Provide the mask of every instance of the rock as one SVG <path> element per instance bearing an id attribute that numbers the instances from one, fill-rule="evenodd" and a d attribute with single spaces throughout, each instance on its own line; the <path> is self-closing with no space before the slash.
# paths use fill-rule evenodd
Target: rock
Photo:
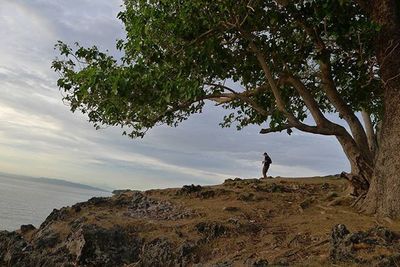
<path id="1" fill-rule="evenodd" d="M 224 207 L 223 210 L 229 212 L 236 212 L 240 211 L 240 208 L 236 207 Z"/>
<path id="2" fill-rule="evenodd" d="M 140 238 L 131 236 L 123 229 L 119 227 L 115 227 L 111 229 L 107 229 L 94 225 L 86 225 L 68 238 L 69 241 L 67 246 L 70 252 L 76 256 L 76 260 L 79 265 L 90 266 L 121 266 L 128 263 L 136 262 L 139 260 L 143 242 Z"/>
<path id="3" fill-rule="evenodd" d="M 249 193 L 245 192 L 245 193 L 240 194 L 238 198 L 238 200 L 244 201 L 246 202 L 250 201 L 254 201 L 255 199 L 255 195 L 253 193 Z"/>
<path id="4" fill-rule="evenodd" d="M 262 226 L 261 226 L 257 223 L 253 221 L 248 221 L 250 222 L 244 222 L 240 223 L 237 227 L 237 231 L 241 233 L 252 234 L 257 234 L 262 230 Z"/>
<path id="5" fill-rule="evenodd" d="M 207 240 L 209 240 L 217 238 L 225 234 L 226 234 L 228 229 L 223 225 L 219 223 L 215 222 L 199 222 L 195 227 L 197 231 L 205 236 Z"/>
<path id="6" fill-rule="evenodd" d="M 49 224 L 53 222 L 61 220 L 65 220 L 68 216 L 68 212 L 67 208 L 61 208 L 60 210 L 56 209 L 53 209 L 53 210 L 50 214 L 40 226 L 40 228 L 44 228 L 45 227 Z"/>
<path id="7" fill-rule="evenodd" d="M 20 230 L 22 234 L 25 234 L 32 231 L 36 230 L 36 227 L 31 224 L 27 224 L 29 225 L 21 225 Z"/>
<path id="8" fill-rule="evenodd" d="M 77 213 L 79 213 L 82 209 L 80 205 L 75 205 L 71 207 L 73 208 L 73 210 Z"/>
<path id="9" fill-rule="evenodd" d="M 382 264 L 381 266 L 389 266 L 392 261 L 397 259 L 398 252 L 400 249 L 400 236 L 397 234 L 383 227 L 376 227 L 364 232 L 350 233 L 344 225 L 340 224 L 334 227 L 331 234 L 331 240 L 330 259 L 334 262 L 350 262 L 362 263 L 367 266 L 378 266 Z M 378 258 L 374 257 L 370 257 L 362 251 L 368 251 L 369 254 L 375 254 L 373 253 L 383 255 Z M 382 254 L 382 250 L 386 250 L 385 254 Z"/>
<path id="10" fill-rule="evenodd" d="M 252 179 L 244 179 L 243 181 L 247 184 L 259 184 L 262 182 L 258 179 L 254 179 L 256 178 Z"/>
<path id="11" fill-rule="evenodd" d="M 199 261 L 198 257 L 195 252 L 195 251 L 197 248 L 197 247 L 194 243 L 187 241 L 186 240 L 178 249 L 178 254 L 177 263 L 181 266 L 188 266 L 190 262 L 191 263 L 195 263 Z"/>
<path id="12" fill-rule="evenodd" d="M 234 266 L 233 262 L 231 261 L 224 261 L 222 262 L 217 263 L 213 265 L 211 266 L 213 267 L 230 267 Z"/>
<path id="13" fill-rule="evenodd" d="M 190 185 L 184 185 L 181 189 L 176 192 L 176 195 L 184 195 L 186 196 L 195 193 L 200 192 L 202 189 L 203 188 L 199 185 L 195 186 L 194 184 Z"/>
<path id="14" fill-rule="evenodd" d="M 299 204 L 300 208 L 303 210 L 309 208 L 315 200 L 315 198 L 311 197 L 309 198 L 307 198 Z"/>
<path id="15" fill-rule="evenodd" d="M 230 185 L 234 184 L 234 180 L 230 178 L 226 179 L 225 179 L 223 183 L 223 185 Z"/>
<path id="16" fill-rule="evenodd" d="M 60 234 L 47 229 L 39 232 L 36 235 L 34 239 L 34 245 L 36 249 L 52 248 L 55 247 L 60 240 Z"/>
<path id="17" fill-rule="evenodd" d="M 111 200 L 109 197 L 94 197 L 90 199 L 87 202 L 87 204 L 89 204 L 97 206 L 103 205 L 110 204 Z"/>
<path id="18" fill-rule="evenodd" d="M 245 266 L 252 267 L 266 267 L 270 264 L 269 263 L 266 259 L 249 259 L 245 262 Z"/>
<path id="19" fill-rule="evenodd" d="M 268 191 L 274 193 L 279 193 L 288 192 L 292 190 L 288 189 L 283 185 L 278 184 L 274 183 L 273 182 L 270 186 Z"/>
<path id="20" fill-rule="evenodd" d="M 229 218 L 228 220 L 228 224 L 229 223 L 237 225 L 239 223 L 239 219 L 235 218 Z"/>
<path id="21" fill-rule="evenodd" d="M 329 189 L 330 185 L 327 183 L 325 183 L 321 185 L 321 189 L 324 190 L 325 190 Z"/>
<path id="22" fill-rule="evenodd" d="M 216 193 L 215 191 L 211 190 L 206 190 L 208 191 L 203 191 L 199 192 L 198 196 L 202 199 L 207 199 L 215 197 Z"/>
<path id="23" fill-rule="evenodd" d="M 0 266 L 30 266 L 28 265 L 31 261 L 30 256 L 30 252 L 32 248 L 23 238 L 19 233 L 13 232 L 2 231 L 0 234 Z"/>
<path id="24" fill-rule="evenodd" d="M 85 217 L 80 217 L 76 219 L 69 223 L 69 224 L 71 227 L 71 229 L 75 231 L 76 230 L 82 226 L 88 219 Z"/>
<path id="25" fill-rule="evenodd" d="M 176 258 L 174 254 L 173 246 L 167 239 L 157 238 L 144 246 L 143 251 L 142 257 L 140 262 L 142 267 L 149 266 L 159 267 L 170 266 L 174 266 Z"/>
<path id="26" fill-rule="evenodd" d="M 142 192 L 136 191 L 132 196 L 130 202 L 128 206 L 128 212 L 124 213 L 125 216 L 133 217 L 138 218 L 146 218 L 162 220 L 176 220 L 190 217 L 196 214 L 193 211 L 176 206 L 169 202 L 163 201 L 155 200 L 144 195 Z"/>
<path id="27" fill-rule="evenodd" d="M 282 258 L 272 264 L 274 266 L 289 266 L 290 264 L 289 265 L 289 260 L 286 258 Z"/>
<path id="28" fill-rule="evenodd" d="M 113 190 L 112 193 L 114 195 L 119 195 L 132 192 L 132 190 L 128 189 L 123 189 L 119 190 Z"/>
<path id="29" fill-rule="evenodd" d="M 385 257 L 383 256 L 375 265 L 375 267 L 388 267 L 399 266 L 400 264 L 400 254 L 397 254 L 393 255 Z"/>

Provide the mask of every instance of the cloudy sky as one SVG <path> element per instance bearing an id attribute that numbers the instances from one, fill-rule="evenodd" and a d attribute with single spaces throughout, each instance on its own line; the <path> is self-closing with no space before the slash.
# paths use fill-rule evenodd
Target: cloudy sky
<path id="1" fill-rule="evenodd" d="M 59 178 L 71 181 L 112 188 L 128 188 L 142 189 L 181 186 L 188 183 L 203 184 L 219 183 L 229 177 L 260 177 L 262 153 L 267 150 L 274 161 L 269 173 L 274 176 L 308 176 L 338 173 L 349 168 L 341 148 L 334 138 L 311 135 L 296 132 L 290 136 L 284 134 L 258 135 L 259 127 L 250 127 L 238 132 L 234 129 L 221 129 L 218 125 L 225 112 L 209 104 L 203 113 L 194 116 L 177 128 L 161 127 L 153 129 L 144 139 L 133 140 L 121 135 L 120 129 L 107 128 L 97 132 L 82 114 L 72 114 L 62 102 L 62 97 L 56 86 L 57 75 L 50 69 L 51 62 L 57 54 L 52 48 L 58 39 L 70 43 L 77 41 L 83 45 L 96 44 L 103 49 L 114 51 L 115 40 L 124 36 L 123 27 L 116 17 L 121 5 L 121 0 L 0 0 L 0 110 L 0 171 L 16 174 Z"/>

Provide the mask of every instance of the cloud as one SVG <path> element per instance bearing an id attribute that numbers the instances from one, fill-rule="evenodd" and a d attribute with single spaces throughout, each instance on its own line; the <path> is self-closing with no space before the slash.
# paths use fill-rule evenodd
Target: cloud
<path id="1" fill-rule="evenodd" d="M 64 103 L 56 85 L 57 75 L 50 69 L 51 61 L 57 55 L 52 46 L 60 39 L 72 45 L 76 40 L 86 46 L 95 44 L 115 55 L 115 40 L 124 36 L 123 27 L 116 17 L 122 1 L 118 0 L 29 0 L 2 0 L 0 4 L 0 35 L 4 37 L 0 43 L 0 171 L 39 176 L 57 177 L 88 184 L 118 188 L 128 187 L 140 189 L 179 186 L 189 183 L 218 183 L 229 177 L 260 177 L 262 153 L 267 150 L 274 160 L 269 174 L 284 176 L 303 176 L 336 173 L 349 167 L 335 138 L 297 134 L 290 136 L 284 134 L 258 135 L 259 127 L 249 127 L 239 132 L 234 129 L 221 129 L 218 124 L 226 111 L 207 105 L 203 113 L 194 115 L 177 128 L 163 126 L 152 129 L 144 139 L 134 140 L 121 136 L 121 129 L 111 127 L 96 132 L 86 117 L 78 113 L 72 114 Z"/>

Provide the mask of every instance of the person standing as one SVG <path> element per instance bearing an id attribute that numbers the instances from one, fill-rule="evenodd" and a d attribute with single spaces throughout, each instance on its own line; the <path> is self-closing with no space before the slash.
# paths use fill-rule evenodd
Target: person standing
<path id="1" fill-rule="evenodd" d="M 264 160 L 262 161 L 263 165 L 262 174 L 263 174 L 263 178 L 266 179 L 267 177 L 267 172 L 269 168 L 271 163 L 272 163 L 272 161 L 268 154 L 265 151 L 264 153 Z"/>

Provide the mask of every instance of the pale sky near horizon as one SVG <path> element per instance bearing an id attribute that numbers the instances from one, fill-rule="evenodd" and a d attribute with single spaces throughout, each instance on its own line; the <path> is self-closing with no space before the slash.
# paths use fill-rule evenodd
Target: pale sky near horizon
<path id="1" fill-rule="evenodd" d="M 290 137 L 285 133 L 266 135 L 258 135 L 259 127 L 250 127 L 238 132 L 235 128 L 223 129 L 218 125 L 226 111 L 209 104 L 203 113 L 194 116 L 177 128 L 161 127 L 152 129 L 144 139 L 133 140 L 121 135 L 121 129 L 107 128 L 97 132 L 82 114 L 70 112 L 68 107 L 62 103 L 62 97 L 56 85 L 58 76 L 50 68 L 51 62 L 57 54 L 52 48 L 58 39 L 70 44 L 76 41 L 86 46 L 96 44 L 101 48 L 114 51 L 115 40 L 124 36 L 123 25 L 116 19 L 122 0 L 0 0 L 0 106 L 0 171 L 16 174 L 57 178 L 103 187 L 143 189 L 181 186 L 185 184 L 214 184 L 233 177 L 261 177 L 262 152 L 268 151 L 274 161 L 269 172 L 274 176 L 308 176 L 333 174 L 350 169 L 336 138 L 304 134 L 296 131 Z"/>

